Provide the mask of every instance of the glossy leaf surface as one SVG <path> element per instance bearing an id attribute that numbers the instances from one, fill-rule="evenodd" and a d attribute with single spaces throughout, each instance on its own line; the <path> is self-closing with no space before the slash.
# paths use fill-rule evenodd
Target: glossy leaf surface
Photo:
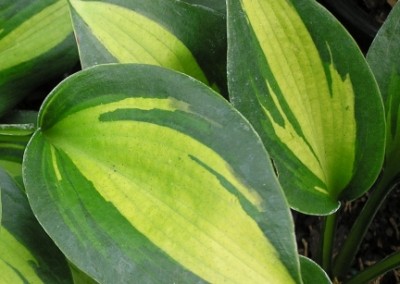
<path id="1" fill-rule="evenodd" d="M 225 87 L 226 29 L 224 15 L 203 7 L 195 5 L 190 5 L 181 1 L 169 0 L 142 1 L 138 0 L 130 1 L 123 0 L 111 1 L 92 1 L 70 0 L 72 15 L 83 67 L 104 63 L 139 63 L 156 65 L 172 69 L 190 75 L 205 83 L 212 85 L 216 83 L 221 87 Z"/>
<path id="2" fill-rule="evenodd" d="M 0 169 L 0 182 L 2 206 L 2 218 L 0 230 L 0 283 L 72 283 L 72 279 L 65 258 L 48 237 L 39 224 L 32 213 L 25 195 L 13 179 L 2 169 Z"/>
<path id="3" fill-rule="evenodd" d="M 19 102 L 22 98 L 27 96 L 36 88 L 52 79 L 60 77 L 77 63 L 77 51 L 72 33 L 72 26 L 69 14 L 68 4 L 66 0 L 54 0 L 32 1 L 18 0 L 16 1 L 5 1 L 0 11 L 0 116 Z"/>
<path id="4" fill-rule="evenodd" d="M 206 86 L 185 75 L 162 68 L 146 65 L 117 64 L 92 67 L 72 76 L 56 88 L 44 103 L 39 115 L 39 128 L 28 146 L 24 160 L 24 180 L 32 207 L 39 220 L 69 259 L 83 271 L 100 282 L 128 283 L 133 279 L 139 283 L 181 282 L 291 283 L 300 283 L 298 258 L 295 249 L 293 225 L 286 201 L 274 175 L 269 158 L 259 138 L 246 120 L 223 99 Z"/>
<path id="5" fill-rule="evenodd" d="M 368 189 L 375 180 L 382 164 L 385 127 L 382 104 L 376 84 L 361 53 L 352 39 L 332 16 L 314 1 L 233 1 L 228 1 L 228 79 L 229 91 L 233 104 L 248 117 L 260 135 L 275 164 L 279 179 L 291 206 L 300 211 L 312 214 L 329 214 L 338 209 L 340 199 L 351 199 L 359 196 Z"/>

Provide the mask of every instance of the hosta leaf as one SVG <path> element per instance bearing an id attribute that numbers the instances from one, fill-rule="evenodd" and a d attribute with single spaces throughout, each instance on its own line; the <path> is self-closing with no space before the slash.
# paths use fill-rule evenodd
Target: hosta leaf
<path id="1" fill-rule="evenodd" d="M 72 15 L 83 67 L 104 63 L 138 63 L 151 64 L 173 69 L 187 74 L 212 85 L 216 83 L 221 87 L 225 87 L 226 27 L 224 15 L 200 6 L 196 6 L 173 0 L 160 0 L 146 1 L 136 0 L 92 1 L 70 0 Z"/>
<path id="2" fill-rule="evenodd" d="M 394 175 L 399 174 L 398 163 L 400 156 L 400 68 L 400 60 L 398 53 L 400 46 L 400 5 L 396 4 L 382 27 L 379 31 L 368 52 L 367 59 L 379 85 L 385 106 L 387 126 L 386 139 L 386 154 L 385 171 L 389 171 Z"/>
<path id="3" fill-rule="evenodd" d="M 12 177 L 22 185 L 22 159 L 25 148 L 29 140 L 35 129 L 35 125 L 38 113 L 29 111 L 10 112 L 7 116 L 7 119 L 1 121 L 0 126 L 0 167 L 4 168 Z"/>
<path id="4" fill-rule="evenodd" d="M 32 1 L 18 0 L 5 2 L 13 3 L 0 10 L 0 64 L 0 116 L 2 115 L 33 90 L 42 84 L 47 83 L 52 79 L 60 77 L 76 64 L 77 52 L 73 38 L 67 0 L 52 0 Z"/>
<path id="5" fill-rule="evenodd" d="M 204 281 L 214 283 L 230 282 L 243 283 L 286 283 L 299 282 L 299 267 L 294 240 L 293 225 L 287 205 L 276 179 L 268 156 L 260 140 L 248 122 L 223 99 L 204 85 L 185 75 L 155 66 L 127 64 L 112 64 L 93 67 L 72 76 L 57 87 L 50 95 L 42 107 L 39 115 L 38 128 L 28 146 L 24 158 L 24 180 L 33 210 L 41 223 L 66 255 L 77 267 L 99 282 L 135 283 L 196 283 Z"/>
<path id="6" fill-rule="evenodd" d="M 33 215 L 28 203 L 25 195 L 14 181 L 5 171 L 0 168 L 0 179 L 1 197 L 3 210 L 0 231 L 0 283 L 72 283 L 70 272 L 64 257 L 52 242 L 40 226 Z"/>
<path id="7" fill-rule="evenodd" d="M 234 105 L 248 117 L 261 136 L 275 164 L 279 179 L 291 206 L 298 210 L 312 214 L 329 214 L 338 208 L 340 199 L 357 197 L 367 190 L 376 179 L 382 164 L 385 127 L 382 104 L 376 84 L 361 53 L 354 42 L 334 18 L 314 1 L 234 1 L 228 2 L 228 82 L 230 95 Z"/>

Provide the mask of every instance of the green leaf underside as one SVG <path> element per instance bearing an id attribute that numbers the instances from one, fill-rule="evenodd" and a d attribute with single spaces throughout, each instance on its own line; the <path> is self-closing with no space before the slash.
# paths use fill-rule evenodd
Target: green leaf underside
<path id="1" fill-rule="evenodd" d="M 69 12 L 66 0 L 60 0 L 48 6 L 25 21 L 6 35 L 2 36 L 3 30 L 0 29 L 0 62 L 3 62 L 0 66 L 0 71 L 2 71 L 22 63 L 26 62 L 47 52 L 65 40 L 72 30 L 69 16 Z"/>
<path id="2" fill-rule="evenodd" d="M 357 173 L 357 180 L 361 180 L 358 171 L 359 164 L 365 164 L 360 153 L 358 136 L 368 136 L 363 129 L 359 129 L 358 118 L 364 125 L 365 115 L 355 107 L 361 101 L 355 96 L 366 91 L 359 85 L 355 85 L 353 80 L 360 84 L 360 77 L 366 75 L 365 81 L 368 86 L 373 107 L 377 116 L 379 126 L 383 125 L 383 119 L 379 116 L 381 111 L 376 86 L 361 54 L 347 34 L 334 20 L 313 1 L 307 1 L 294 5 L 289 1 L 244 1 L 228 1 L 228 77 L 230 94 L 233 104 L 248 117 L 260 134 L 275 163 L 279 178 L 291 206 L 298 210 L 314 214 L 329 214 L 339 207 L 338 199 Z M 334 38 L 320 33 L 328 27 L 338 32 L 337 37 L 344 40 L 345 44 L 350 46 L 350 53 L 354 55 L 354 61 L 362 66 L 362 74 L 344 64 L 343 57 L 344 51 L 335 45 Z M 300 17 L 299 10 L 306 15 L 315 14 L 316 18 L 329 18 L 323 28 L 312 23 L 307 23 Z M 368 182 L 369 187 L 378 172 L 377 164 L 380 160 L 380 151 L 368 163 L 372 178 Z M 369 143 L 361 142 L 381 151 L 382 137 L 378 136 Z M 360 185 L 348 195 L 355 195 L 366 190 L 368 185 Z M 245 40 L 237 40 L 241 35 Z"/>
<path id="3" fill-rule="evenodd" d="M 386 160 L 394 160 L 395 165 L 397 165 L 398 157 L 400 157 L 400 147 L 397 145 L 400 145 L 400 73 L 393 72 L 390 79 L 388 91 L 388 95 L 386 104 L 387 118 L 386 116 L 387 126 L 386 149 Z"/>
<path id="4" fill-rule="evenodd" d="M 328 284 L 332 283 L 329 278 L 329 277 L 323 269 L 317 264 L 312 260 L 308 258 L 301 255 L 300 256 L 300 260 L 302 276 L 303 284 L 312 284 L 316 283 L 321 284 Z"/>
<path id="5" fill-rule="evenodd" d="M 400 127 L 400 61 L 396 53 L 400 46 L 400 6 L 396 5 L 392 10 L 384 24 L 379 31 L 370 48 L 367 55 L 367 59 L 378 82 L 385 105 L 387 127 L 386 138 L 386 163 L 388 167 L 397 168 L 400 155 Z"/>
<path id="6" fill-rule="evenodd" d="M 69 0 L 75 11 L 88 26 L 95 37 L 119 63 L 138 63 L 151 64 L 173 69 L 184 73 L 194 77 L 207 84 L 207 80 L 202 70 L 197 63 L 190 50 L 179 39 L 163 26 L 147 17 L 133 10 L 109 3 L 96 1 L 91 1 Z"/>
<path id="7" fill-rule="evenodd" d="M 7 175 L 1 168 L 0 171 L 0 186 L 1 200 L 3 201 L 2 216 L 2 220 L 0 230 L 0 283 L 71 283 L 67 264 L 64 259 L 63 255 L 55 248 L 34 217 L 24 194 L 17 185 L 14 180 Z"/>
<path id="8" fill-rule="evenodd" d="M 38 147 L 43 154 L 43 168 L 48 184 L 58 184 L 57 188 L 48 193 L 55 202 L 67 204 L 72 200 L 61 196 L 68 191 L 74 192 L 75 198 L 84 204 L 84 209 L 97 230 L 105 230 L 119 247 L 123 238 L 105 215 L 113 212 L 116 225 L 123 223 L 129 234 L 125 238 L 137 239 L 136 244 L 125 244 L 125 258 L 141 267 L 144 258 L 151 257 L 153 263 L 143 270 L 151 270 L 161 264 L 165 271 L 162 279 L 178 280 L 184 275 L 193 281 L 198 277 L 213 284 L 227 281 L 239 283 L 290 283 L 295 281 L 292 275 L 297 275 L 296 268 L 291 267 L 289 272 L 280 259 L 279 253 L 268 238 L 264 234 L 256 220 L 262 220 L 269 211 L 260 188 L 249 186 L 252 182 L 244 179 L 236 171 L 245 165 L 232 166 L 217 152 L 200 140 L 198 135 L 212 136 L 215 142 L 231 119 L 238 120 L 237 113 L 228 121 L 219 121 L 194 110 L 194 106 L 175 89 L 167 91 L 154 86 L 136 93 L 131 89 L 158 80 L 150 76 L 168 74 L 166 70 L 148 66 L 130 67 L 110 66 L 103 67 L 118 72 L 113 75 L 118 78 L 121 70 L 143 72 L 142 82 L 132 82 L 113 94 L 104 91 L 96 97 L 81 98 L 81 106 L 66 107 L 58 118 L 51 117 L 52 109 L 69 105 L 69 102 L 57 105 L 58 93 L 50 96 L 39 120 L 43 128 L 33 139 L 26 155 L 27 164 Z M 218 102 L 209 90 L 186 77 L 176 76 L 180 86 L 186 86 L 186 81 L 203 90 L 196 96 L 205 95 L 202 100 Z M 76 235 L 78 228 L 74 224 L 79 218 L 68 219 L 68 210 L 58 204 L 62 219 Z M 225 106 L 218 111 L 232 117 L 232 111 L 224 101 Z M 288 251 L 294 248 L 290 237 L 283 241 Z M 29 172 L 25 177 L 29 196 L 31 177 Z M 281 222 L 287 222 L 288 212 L 281 208 L 284 212 Z M 95 277 L 90 269 L 80 266 L 82 270 Z M 265 153 L 251 159 L 268 159 Z M 95 234 L 84 230 L 84 234 L 96 239 Z M 100 253 L 102 244 L 92 240 Z M 276 202 L 285 206 L 278 194 Z M 89 201 L 97 195 L 96 205 Z M 171 274 L 172 269 L 178 269 L 179 273 Z M 104 69 L 95 67 L 88 72 Z M 79 207 L 79 202 L 68 206 Z M 101 213 L 97 212 L 99 206 L 103 207 Z M 242 125 L 247 123 L 239 116 Z M 266 169 L 272 167 L 265 161 Z M 289 234 L 290 228 L 282 228 Z M 123 272 L 128 274 L 132 267 Z M 283 240 L 274 240 L 275 244 Z M 84 83 L 89 84 L 89 77 Z M 144 279 L 151 276 L 147 273 Z M 272 185 L 278 186 L 273 180 Z"/>

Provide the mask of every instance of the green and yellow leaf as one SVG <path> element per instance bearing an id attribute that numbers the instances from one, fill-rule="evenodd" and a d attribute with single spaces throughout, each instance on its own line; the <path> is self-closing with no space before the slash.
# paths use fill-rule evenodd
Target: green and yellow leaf
<path id="1" fill-rule="evenodd" d="M 32 1 L 28 2 L 20 0 L 14 2 L 8 7 L 0 12 L 0 61 L 0 116 L 12 107 L 33 90 L 50 79 L 60 77 L 76 64 L 77 52 L 72 33 L 72 29 L 67 0 L 54 0 Z"/>
<path id="2" fill-rule="evenodd" d="M 4 168 L 22 187 L 22 159 L 25 148 L 29 140 L 35 129 L 35 125 L 37 118 L 37 113 L 32 111 L 19 111 L 17 112 L 9 112 L 7 115 L 7 119 L 2 120 L 0 124 L 0 167 Z"/>
<path id="3" fill-rule="evenodd" d="M 334 18 L 314 1 L 252 1 L 248 0 L 236 1 L 228 1 L 228 79 L 230 96 L 234 105 L 248 117 L 261 136 L 274 161 L 279 178 L 291 206 L 298 210 L 312 214 L 329 214 L 337 209 L 341 198 L 355 198 L 367 190 L 375 180 L 382 164 L 384 136 L 384 120 L 381 101 L 377 87 L 364 59 L 354 42 Z M 375 132 L 370 132 L 367 128 L 373 128 Z M 367 152 L 372 154 L 368 156 L 363 155 Z"/>
<path id="4" fill-rule="evenodd" d="M 2 169 L 0 169 L 0 191 L 2 203 L 2 218 L 0 230 L 0 283 L 72 283 L 72 279 L 65 258 L 55 246 L 40 226 L 33 215 L 24 193 L 10 176 Z"/>
<path id="5" fill-rule="evenodd" d="M 241 283 L 300 283 L 299 265 L 295 247 L 293 225 L 286 201 L 274 175 L 270 160 L 259 138 L 247 121 L 224 100 L 206 86 L 185 75 L 155 66 L 127 64 L 95 66 L 72 76 L 56 88 L 45 102 L 39 115 L 39 125 L 25 153 L 24 164 L 24 180 L 33 210 L 47 231 L 69 259 L 80 269 L 101 283 L 108 282 L 128 283 L 134 279 L 138 283 L 178 282 L 183 283 L 205 282 L 216 283 L 228 282 Z"/>
<path id="6" fill-rule="evenodd" d="M 133 1 L 120 0 L 116 1 L 94 1 L 70 0 L 75 32 L 77 36 L 82 66 L 86 67 L 104 63 L 136 63 L 149 64 L 169 68 L 189 75 L 207 84 L 217 84 L 224 87 L 223 76 L 226 75 L 220 71 L 225 67 L 226 43 L 226 28 L 223 14 L 205 8 L 173 0 L 141 1 L 137 0 Z"/>

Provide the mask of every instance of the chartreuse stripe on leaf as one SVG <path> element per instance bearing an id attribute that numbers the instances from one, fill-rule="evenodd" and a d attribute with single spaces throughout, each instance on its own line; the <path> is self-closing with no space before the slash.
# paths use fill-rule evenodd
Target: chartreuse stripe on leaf
<path id="1" fill-rule="evenodd" d="M 77 51 L 72 33 L 72 27 L 67 0 L 50 0 L 32 1 L 16 0 L 7 8 L 0 11 L 0 116 L 10 109 L 39 86 L 50 79 L 60 76 L 69 71 L 77 62 Z"/>
<path id="2" fill-rule="evenodd" d="M 301 211 L 317 214 L 327 214 L 337 209 L 340 196 L 344 194 L 357 195 L 368 189 L 376 177 L 382 161 L 384 124 L 378 90 L 362 56 L 353 42 L 340 26 L 314 1 L 305 1 L 301 4 L 288 1 L 244 1 L 228 1 L 228 80 L 233 103 L 250 119 L 261 135 L 275 162 L 278 173 L 291 205 Z M 365 113 L 360 113 L 358 102 L 373 110 L 375 123 L 380 127 L 376 132 L 367 135 L 364 120 Z M 336 47 L 329 37 L 323 34 L 323 29 L 338 32 L 338 38 L 343 39 L 345 46 L 350 45 L 350 50 Z M 358 173 L 360 163 L 364 169 L 367 162 L 370 179 L 365 182 L 365 171 L 362 180 Z M 367 159 L 362 154 L 361 146 L 366 148 L 374 146 L 374 156 Z M 302 13 L 315 20 L 324 17 L 318 26 L 308 23 L 301 17 Z M 348 60 L 360 69 L 348 70 Z M 244 35 L 246 39 L 238 42 L 237 35 Z M 356 97 L 364 95 L 364 90 L 368 93 L 362 101 Z M 358 185 L 355 189 L 351 188 L 353 181 Z M 361 87 L 360 72 L 364 77 Z M 349 187 L 348 193 L 342 192 Z M 367 105 L 363 100 L 368 100 Z"/>
<path id="3" fill-rule="evenodd" d="M 13 30 L 3 36 L 4 30 L 0 30 L 0 63 L 0 71 L 7 69 L 30 60 L 48 51 L 53 48 L 65 39 L 71 32 L 71 24 L 68 15 L 68 4 L 66 0 L 59 0 L 48 6 L 22 23 Z M 50 33 L 52 36 L 48 37 Z"/>
<path id="4" fill-rule="evenodd" d="M 292 220 L 268 156 L 260 140 L 248 122 L 223 99 L 206 86 L 187 76 L 159 67 L 147 65 L 118 64 L 92 67 L 73 75 L 56 88 L 45 102 L 39 115 L 39 127 L 28 146 L 24 160 L 24 178 L 32 207 L 43 226 L 71 261 L 80 269 L 98 281 L 125 283 L 133 279 L 139 283 L 153 282 L 268 283 L 300 283 L 299 261 L 295 249 Z M 93 267 L 106 267 L 110 269 L 97 270 Z"/>
<path id="5" fill-rule="evenodd" d="M 7 118 L 2 120 L 0 126 L 0 166 L 4 169 L 15 179 L 22 184 L 22 169 L 21 169 L 24 150 L 29 140 L 35 129 L 35 122 L 37 119 L 37 113 L 29 111 L 20 111 L 18 112 L 10 112 L 7 114 Z"/>
<path id="6" fill-rule="evenodd" d="M 76 13 L 89 28 L 92 34 L 105 49 L 120 63 L 140 63 L 151 64 L 170 68 L 190 75 L 206 83 L 208 82 L 203 72 L 191 52 L 180 39 L 159 23 L 132 9 L 110 3 L 97 1 L 92 1 L 70 0 L 71 5 Z M 80 32 L 79 28 L 76 29 Z"/>
<path id="7" fill-rule="evenodd" d="M 11 234 L 5 228 L 1 228 L 0 235 L 1 235 L 0 258 L 0 271 L 2 271 L 0 278 L 3 283 L 44 283 L 35 272 L 35 268 L 34 267 L 38 265 L 37 261 L 32 255 L 28 249 L 22 244 Z M 28 264 L 31 263 L 32 265 Z"/>
<path id="8" fill-rule="evenodd" d="M 2 203 L 2 217 L 0 231 L 0 283 L 72 283 L 70 272 L 64 257 L 48 237 L 34 217 L 24 194 L 13 179 L 2 169 L 0 169 L 0 191 Z"/>

